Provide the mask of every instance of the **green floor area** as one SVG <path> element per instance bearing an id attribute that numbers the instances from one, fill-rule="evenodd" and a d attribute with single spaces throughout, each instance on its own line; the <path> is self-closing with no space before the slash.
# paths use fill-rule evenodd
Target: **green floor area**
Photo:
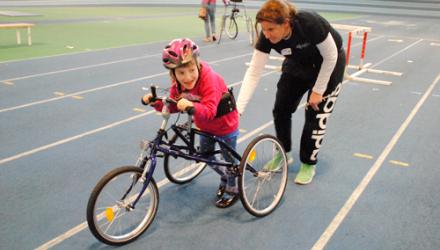
<path id="1" fill-rule="evenodd" d="M 195 38 L 204 36 L 204 22 L 197 18 L 198 8 L 172 7 L 121 7 L 99 6 L 97 7 L 39 7 L 17 8 L 0 8 L 0 11 L 17 11 L 36 14 L 39 16 L 26 16 L 22 17 L 0 16 L 0 23 L 15 22 L 28 22 L 37 24 L 32 28 L 32 46 L 28 46 L 26 42 L 26 30 L 21 30 L 22 42 L 21 46 L 16 44 L 16 31 L 11 29 L 0 29 L 0 62 L 71 53 L 88 51 L 100 49 L 126 46 L 173 39 L 177 37 L 188 37 Z M 350 18 L 355 16 L 348 14 L 321 13 L 331 21 Z M 220 24 L 220 17 L 223 13 L 223 9 L 217 9 L 217 28 Z M 244 24 L 240 24 L 239 30 L 244 31 Z"/>

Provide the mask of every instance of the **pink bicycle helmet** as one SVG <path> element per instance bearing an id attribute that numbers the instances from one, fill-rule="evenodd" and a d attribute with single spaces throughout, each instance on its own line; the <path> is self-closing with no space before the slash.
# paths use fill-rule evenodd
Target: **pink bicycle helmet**
<path id="1" fill-rule="evenodd" d="M 183 38 L 181 39 L 175 39 L 170 42 L 163 50 L 162 59 L 164 67 L 168 69 L 173 69 L 191 61 L 194 57 L 195 60 L 199 55 L 199 47 L 191 40 L 187 38 Z"/>

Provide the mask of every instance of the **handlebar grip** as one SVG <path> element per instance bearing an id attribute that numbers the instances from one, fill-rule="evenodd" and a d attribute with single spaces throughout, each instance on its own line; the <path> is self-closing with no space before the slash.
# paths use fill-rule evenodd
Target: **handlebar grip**
<path id="1" fill-rule="evenodd" d="M 152 94 L 154 99 L 158 98 L 157 97 L 156 90 L 156 86 L 153 85 L 150 87 L 151 91 Z"/>
<path id="2" fill-rule="evenodd" d="M 185 111 L 190 115 L 193 115 L 195 112 L 195 108 L 193 107 L 188 107 L 188 109 L 187 107 Z"/>
<path id="3" fill-rule="evenodd" d="M 150 102 L 148 103 L 151 103 L 157 101 L 157 97 L 156 90 L 157 87 L 155 85 L 151 85 L 150 89 L 151 91 L 152 96 L 150 97 L 148 101 Z"/>

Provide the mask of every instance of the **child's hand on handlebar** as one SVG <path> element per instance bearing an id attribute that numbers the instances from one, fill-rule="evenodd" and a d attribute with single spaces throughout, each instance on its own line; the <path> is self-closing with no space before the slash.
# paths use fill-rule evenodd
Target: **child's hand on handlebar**
<path id="1" fill-rule="evenodd" d="M 193 102 L 190 101 L 184 98 L 181 98 L 177 103 L 177 108 L 181 111 L 186 111 L 190 108 L 195 106 L 194 105 Z"/>
<path id="2" fill-rule="evenodd" d="M 155 102 L 151 102 L 151 100 L 153 96 L 150 92 L 149 94 L 144 95 L 142 98 L 143 102 L 146 104 L 148 104 L 153 105 L 154 103 Z"/>

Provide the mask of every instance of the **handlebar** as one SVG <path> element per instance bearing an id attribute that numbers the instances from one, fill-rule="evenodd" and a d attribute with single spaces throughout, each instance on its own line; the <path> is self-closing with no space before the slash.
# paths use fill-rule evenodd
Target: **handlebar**
<path id="1" fill-rule="evenodd" d="M 164 105 L 161 114 L 163 118 L 162 124 L 161 125 L 159 131 L 163 131 L 166 130 L 169 117 L 170 117 L 170 112 L 169 105 L 172 104 L 177 105 L 178 101 L 167 96 L 157 96 L 157 86 L 151 85 L 150 89 L 152 97 L 151 95 L 149 102 L 153 102 L 159 100 L 161 100 Z M 192 114 L 193 116 L 195 110 L 194 107 L 190 107 L 185 110 L 185 111 L 188 115 L 188 119 L 187 124 L 189 124 L 188 129 L 191 129 L 192 125 Z"/>
<path id="2" fill-rule="evenodd" d="M 223 0 L 223 4 L 226 6 L 233 5 L 235 6 L 239 3 L 243 3 L 243 0 Z"/>
<path id="3" fill-rule="evenodd" d="M 157 99 L 156 88 L 155 84 L 154 86 L 153 84 L 150 89 L 151 89 L 151 92 L 153 96 L 152 97 L 152 98 Z"/>
<path id="4" fill-rule="evenodd" d="M 158 100 L 162 100 L 162 102 L 169 104 L 173 104 L 177 105 L 177 103 L 178 101 L 169 97 L 163 96 L 165 97 L 158 97 L 156 92 L 157 86 L 153 85 L 151 85 L 150 88 L 152 96 L 149 101 L 150 102 L 154 102 Z M 194 107 L 187 107 L 184 112 L 188 113 L 189 115 L 193 115 L 195 111 Z"/>

